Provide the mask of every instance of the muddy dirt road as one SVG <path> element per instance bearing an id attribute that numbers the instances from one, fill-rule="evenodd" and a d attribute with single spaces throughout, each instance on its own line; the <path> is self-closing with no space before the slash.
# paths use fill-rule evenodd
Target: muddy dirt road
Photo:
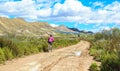
<path id="1" fill-rule="evenodd" d="M 23 58 L 15 59 L 11 61 L 7 61 L 5 65 L 1 65 L 0 67 L 0 71 L 90 71 L 88 70 L 89 68 L 89 67 L 93 61 L 92 57 L 90 55 L 89 57 L 88 50 L 88 49 L 90 45 L 89 43 L 85 41 L 82 41 L 77 44 L 72 46 L 71 46 L 59 49 L 53 50 L 53 52 L 41 53 L 37 54 L 24 57 Z"/>

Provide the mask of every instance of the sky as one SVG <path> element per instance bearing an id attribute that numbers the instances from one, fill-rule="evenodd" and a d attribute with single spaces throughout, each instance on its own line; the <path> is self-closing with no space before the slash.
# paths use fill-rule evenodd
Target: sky
<path id="1" fill-rule="evenodd" d="M 105 29 L 108 30 L 112 28 L 120 28 L 120 0 L 0 0 L 0 15 L 1 17 L 14 18 L 22 18 L 29 22 L 36 22 L 34 21 L 41 22 L 48 22 L 51 26 L 56 27 L 54 26 L 64 25 L 71 28 L 77 28 L 80 30 L 90 31 L 97 32 Z"/>

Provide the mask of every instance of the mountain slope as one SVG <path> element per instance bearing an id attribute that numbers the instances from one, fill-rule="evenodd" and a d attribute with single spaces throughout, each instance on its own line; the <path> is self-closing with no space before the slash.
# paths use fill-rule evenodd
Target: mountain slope
<path id="1" fill-rule="evenodd" d="M 46 22 L 27 22 L 23 19 L 19 18 L 9 19 L 4 17 L 0 17 L 0 34 L 4 34 L 11 33 L 18 34 L 18 33 L 22 35 L 24 34 L 25 35 L 47 35 L 47 33 L 45 32 L 54 33 L 54 32 L 50 30 L 54 29 Z"/>
<path id="2" fill-rule="evenodd" d="M 48 36 L 48 34 L 52 34 L 57 35 L 57 33 L 72 34 L 84 33 L 84 31 L 81 31 L 76 28 L 70 28 L 63 25 L 61 25 L 57 27 L 53 27 L 46 22 L 26 22 L 24 19 L 20 18 L 15 18 L 11 19 L 3 17 L 0 17 L 0 35 L 7 34 L 22 35 L 37 36 Z M 88 33 L 93 33 L 91 32 L 90 32 Z"/>
<path id="3" fill-rule="evenodd" d="M 76 32 L 63 25 L 59 25 L 61 26 L 55 27 L 56 30 L 64 32 Z"/>

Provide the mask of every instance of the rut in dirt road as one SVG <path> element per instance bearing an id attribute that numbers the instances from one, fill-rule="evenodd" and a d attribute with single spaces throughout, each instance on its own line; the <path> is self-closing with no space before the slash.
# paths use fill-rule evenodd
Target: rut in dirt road
<path id="1" fill-rule="evenodd" d="M 49 65 L 45 67 L 44 67 L 42 71 L 51 71 L 52 68 L 56 65 L 62 60 L 71 56 L 74 56 L 72 55 L 68 55 L 60 58 L 56 61 Z"/>
<path id="2" fill-rule="evenodd" d="M 93 61 L 92 57 L 90 55 L 89 57 L 88 50 L 89 46 L 90 48 L 90 43 L 85 41 L 82 41 L 77 44 L 72 46 L 71 46 L 55 50 L 52 51 L 54 52 L 46 53 L 42 53 L 34 55 L 28 56 L 24 58 L 20 58 L 11 63 L 9 62 L 5 64 L 7 65 L 4 65 L 0 66 L 0 71 L 90 71 L 88 70 L 89 68 L 89 67 Z"/>

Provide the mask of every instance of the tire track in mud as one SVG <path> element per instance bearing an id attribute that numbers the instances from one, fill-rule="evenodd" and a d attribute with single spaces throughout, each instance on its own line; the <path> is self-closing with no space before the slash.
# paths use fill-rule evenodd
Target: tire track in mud
<path id="1" fill-rule="evenodd" d="M 61 57 L 57 60 L 48 65 L 44 67 L 41 71 L 51 71 L 51 69 L 61 61 L 66 59 L 71 56 L 75 56 L 72 49 L 67 48 L 67 51 L 69 50 L 69 52 L 65 52 L 66 51 L 62 52 L 64 51 L 59 51 L 58 54 L 61 53 L 68 53 L 66 55 L 62 55 L 62 57 Z M 74 48 L 74 52 L 75 51 L 80 47 L 78 46 Z"/>
<path id="2" fill-rule="evenodd" d="M 69 56 L 74 56 L 72 55 L 66 55 L 68 56 L 60 57 L 57 61 L 50 63 L 52 64 L 45 66 L 47 67 L 42 68 L 44 69 L 40 71 L 51 71 L 51 69 L 61 61 L 65 59 L 66 58 L 71 57 Z"/>
<path id="3" fill-rule="evenodd" d="M 40 71 L 50 71 L 52 67 L 54 67 L 59 61 L 63 59 L 64 58 L 59 58 L 58 60 L 54 62 L 49 65 L 47 65 L 47 66 L 43 68 L 44 69 Z"/>

